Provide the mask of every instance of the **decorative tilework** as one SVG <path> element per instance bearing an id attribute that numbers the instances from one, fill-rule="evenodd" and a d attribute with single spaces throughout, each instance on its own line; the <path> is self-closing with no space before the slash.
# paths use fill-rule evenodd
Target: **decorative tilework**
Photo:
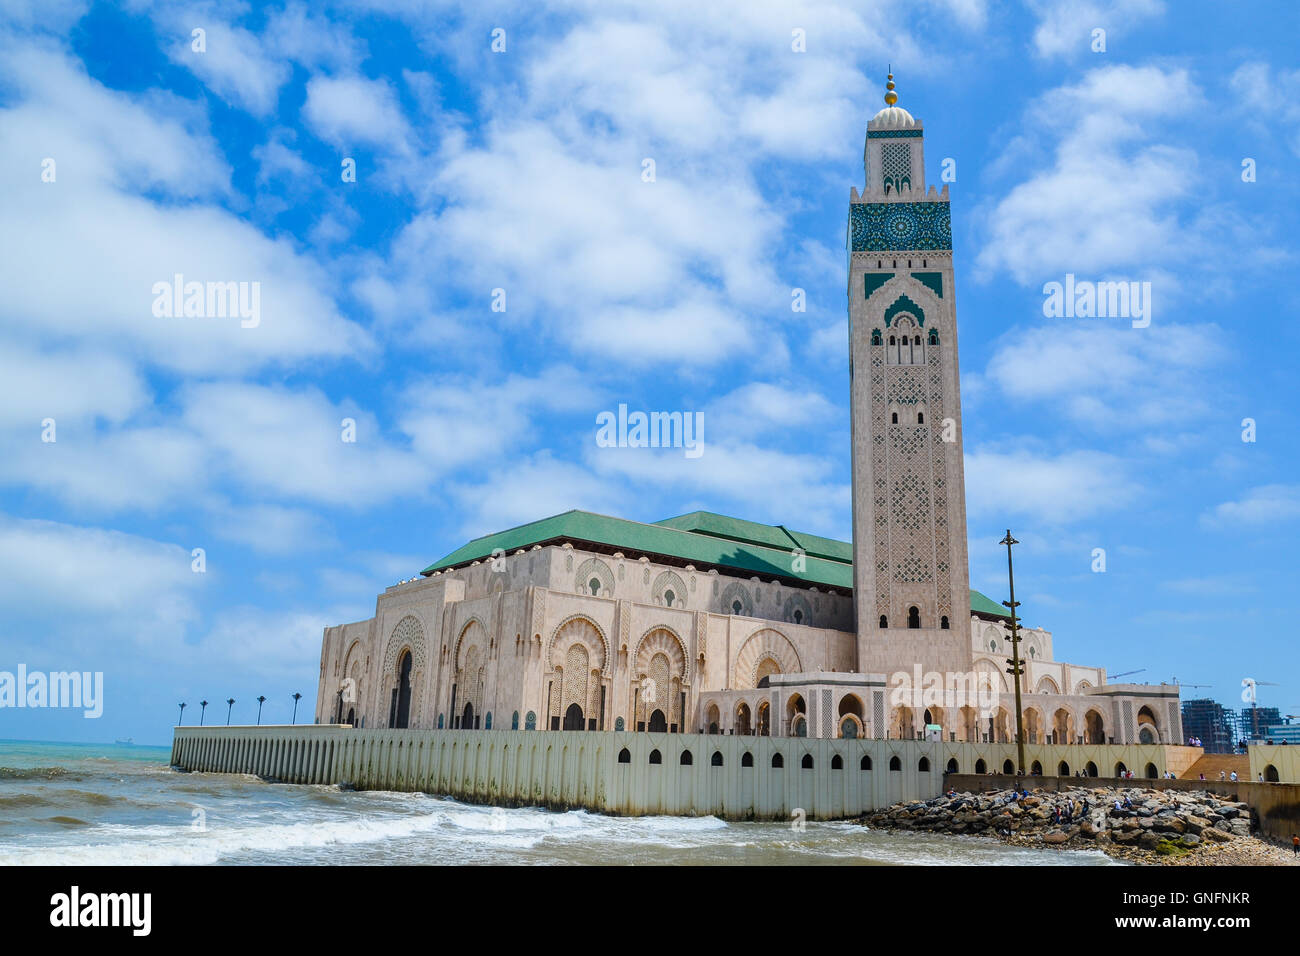
<path id="1" fill-rule="evenodd" d="M 949 204 L 945 202 L 899 202 L 895 203 L 850 203 L 849 227 L 852 251 L 872 251 L 951 250 L 951 236 Z"/>
<path id="2" fill-rule="evenodd" d="M 921 138 L 923 135 L 923 129 L 902 129 L 898 130 L 868 130 L 867 139 L 905 138 Z"/>
<path id="3" fill-rule="evenodd" d="M 921 327 L 925 325 L 925 315 L 922 309 L 906 295 L 902 295 L 891 304 L 884 312 L 884 319 L 886 327 L 890 326 L 894 317 L 899 313 L 906 312 L 915 315 Z"/>
<path id="4" fill-rule="evenodd" d="M 894 272 L 888 272 L 884 273 L 864 273 L 864 289 L 866 298 L 870 298 L 873 293 L 894 277 Z"/>
<path id="5" fill-rule="evenodd" d="M 916 279 L 931 289 L 938 297 L 943 298 L 942 272 L 915 272 L 911 273 L 912 278 Z"/>

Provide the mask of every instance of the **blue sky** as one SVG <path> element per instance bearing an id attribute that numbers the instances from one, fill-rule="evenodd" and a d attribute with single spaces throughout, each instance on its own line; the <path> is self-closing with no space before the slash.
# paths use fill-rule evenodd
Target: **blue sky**
<path id="1" fill-rule="evenodd" d="M 1300 11 L 1286 4 L 1119 0 L 901 3 L 621 2 L 499 3 L 0 2 L 0 669 L 104 671 L 104 717 L 49 710 L 0 711 L 0 737 L 166 742 L 178 702 L 236 698 L 235 718 L 288 719 L 293 691 L 312 714 L 322 626 L 370 617 L 376 594 L 475 536 L 575 507 L 647 521 L 702 508 L 847 539 L 850 535 L 844 235 L 850 185 L 862 186 L 862 141 L 892 63 L 902 105 L 925 122 L 928 181 L 950 157 L 972 586 L 1005 597 L 1004 529 L 1018 536 L 1017 577 L 1026 622 L 1054 631 L 1058 659 L 1212 686 L 1202 692 L 1237 707 L 1241 677 L 1261 679 L 1260 703 L 1300 713 L 1293 624 L 1300 503 L 1295 415 L 1297 159 L 1300 155 Z M 596 447 L 596 415 L 618 407 L 704 412 L 706 452 Z M 1045 318 L 1043 284 L 1066 276 L 1152 282 L 1153 320 Z M 260 283 L 260 320 L 154 316 L 152 287 L 174 277 Z M 807 311 L 791 311 L 793 288 L 806 290 Z M 341 440 L 342 419 L 356 420 L 356 442 Z"/>

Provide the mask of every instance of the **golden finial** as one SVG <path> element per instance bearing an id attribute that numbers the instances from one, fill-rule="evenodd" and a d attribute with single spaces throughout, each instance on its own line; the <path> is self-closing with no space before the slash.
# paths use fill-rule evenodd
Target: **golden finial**
<path id="1" fill-rule="evenodd" d="M 884 98 L 888 106 L 894 106 L 899 98 L 894 91 L 895 87 L 892 71 L 887 74 L 887 91 Z"/>

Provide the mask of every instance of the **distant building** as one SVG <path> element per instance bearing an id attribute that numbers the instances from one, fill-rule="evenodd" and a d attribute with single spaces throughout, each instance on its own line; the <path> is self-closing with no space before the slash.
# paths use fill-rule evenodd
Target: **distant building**
<path id="1" fill-rule="evenodd" d="M 1272 726 L 1285 724 L 1280 711 L 1277 707 L 1262 707 L 1256 706 L 1242 708 L 1237 714 L 1237 741 L 1244 741 L 1267 738 L 1267 729 Z"/>
<path id="2" fill-rule="evenodd" d="M 1265 739 L 1277 744 L 1285 743 L 1293 745 L 1300 744 L 1300 723 L 1288 721 L 1287 723 L 1271 725 L 1262 735 Z"/>
<path id="3" fill-rule="evenodd" d="M 1230 753 L 1234 750 L 1237 737 L 1236 715 L 1216 701 L 1206 698 L 1183 701 L 1182 714 L 1184 734 L 1187 739 L 1198 738 L 1206 753 Z"/>

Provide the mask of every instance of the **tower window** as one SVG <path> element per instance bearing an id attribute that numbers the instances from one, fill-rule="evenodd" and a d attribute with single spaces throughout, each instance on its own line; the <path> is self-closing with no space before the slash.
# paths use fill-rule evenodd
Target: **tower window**
<path id="1" fill-rule="evenodd" d="M 672 590 L 667 590 L 664 594 L 665 605 L 669 607 L 673 606 L 675 596 Z"/>
<path id="2" fill-rule="evenodd" d="M 891 414 L 891 424 L 898 424 L 899 419 L 898 418 L 898 414 L 899 413 L 895 412 Z"/>
<path id="3" fill-rule="evenodd" d="M 742 603 L 738 600 L 734 600 L 732 606 L 732 610 L 733 614 L 739 615 L 742 613 L 743 607 Z"/>
<path id="4" fill-rule="evenodd" d="M 917 424 L 924 424 L 924 412 L 917 412 Z"/>
<path id="5" fill-rule="evenodd" d="M 917 606 L 910 606 L 908 614 L 908 627 L 913 629 L 920 628 L 920 621 L 919 610 Z"/>
<path id="6" fill-rule="evenodd" d="M 889 343 L 891 346 L 896 344 L 896 340 L 895 336 L 891 335 L 889 339 Z"/>
<path id="7" fill-rule="evenodd" d="M 949 629 L 949 620 L 947 616 L 942 616 L 940 625 L 941 629 Z"/>
<path id="8" fill-rule="evenodd" d="M 879 619 L 879 627 L 882 629 L 887 629 L 888 625 L 886 615 L 881 615 Z"/>
<path id="9" fill-rule="evenodd" d="M 590 593 L 593 595 L 598 595 L 600 590 L 600 582 L 598 578 L 592 578 L 589 583 Z"/>
<path id="10" fill-rule="evenodd" d="M 913 344 L 918 346 L 921 345 L 921 339 L 919 335 L 914 336 Z"/>

